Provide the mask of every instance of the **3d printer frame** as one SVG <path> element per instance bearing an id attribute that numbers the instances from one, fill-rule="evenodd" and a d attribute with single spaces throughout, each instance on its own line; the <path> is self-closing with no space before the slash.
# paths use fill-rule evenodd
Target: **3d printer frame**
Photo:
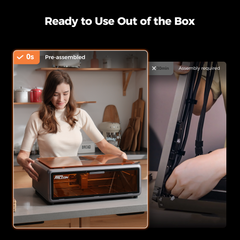
<path id="1" fill-rule="evenodd" d="M 174 169 L 180 162 L 181 158 L 185 153 L 184 149 L 186 144 L 190 125 L 193 108 L 196 103 L 195 97 L 201 78 L 202 69 L 204 62 L 184 62 L 183 65 L 191 68 L 189 69 L 199 69 L 197 70 L 190 70 L 189 74 L 181 75 L 180 74 L 174 99 L 169 121 L 167 131 L 158 169 L 157 177 L 155 182 L 155 186 L 153 192 L 152 199 L 158 203 L 159 207 L 178 210 L 194 212 L 211 213 L 221 215 L 225 215 L 226 211 L 226 177 L 220 180 L 219 184 L 208 194 L 198 200 L 178 199 L 166 191 L 165 184 Z M 206 104 L 213 79 L 214 71 L 207 71 L 206 86 L 202 112 L 199 119 L 198 129 L 196 134 L 195 151 L 196 155 L 201 155 L 203 151 L 202 131 L 203 127 L 206 109 Z M 213 61 L 212 65 L 213 70 L 217 63 Z M 209 68 L 212 62 L 208 62 L 208 66 Z"/>

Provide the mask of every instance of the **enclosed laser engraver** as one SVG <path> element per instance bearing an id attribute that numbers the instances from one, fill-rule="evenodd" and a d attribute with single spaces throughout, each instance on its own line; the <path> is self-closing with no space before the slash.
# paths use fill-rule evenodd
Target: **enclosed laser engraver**
<path id="1" fill-rule="evenodd" d="M 198 200 L 179 199 L 167 192 L 165 186 L 166 182 L 175 168 L 179 165 L 182 157 L 185 153 L 185 146 L 187 141 L 191 120 L 194 105 L 197 101 L 195 99 L 197 91 L 201 78 L 204 62 L 186 62 L 182 64 L 191 68 L 190 72 L 184 75 L 180 75 L 171 112 L 165 139 L 161 156 L 154 188 L 153 192 L 152 199 L 157 202 L 159 207 L 167 209 L 214 214 L 224 216 L 226 213 L 226 176 L 220 180 L 220 181 L 213 190 Z M 196 134 L 195 151 L 196 156 L 203 154 L 203 143 L 202 136 L 207 100 L 212 83 L 215 69 L 217 69 L 217 62 L 207 62 L 207 72 L 203 106 L 200 117 Z"/>
<path id="2" fill-rule="evenodd" d="M 109 154 L 105 155 L 93 155 L 85 156 L 63 157 L 39 158 L 32 164 L 33 168 L 39 173 L 39 181 L 32 180 L 32 185 L 38 193 L 50 203 L 70 202 L 77 201 L 93 200 L 118 198 L 137 197 L 141 192 L 141 167 L 139 163 L 112 155 Z"/>

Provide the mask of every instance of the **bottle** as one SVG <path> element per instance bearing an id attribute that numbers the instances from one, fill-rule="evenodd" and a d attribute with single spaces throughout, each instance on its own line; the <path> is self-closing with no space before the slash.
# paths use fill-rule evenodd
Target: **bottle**
<path id="1" fill-rule="evenodd" d="M 93 55 L 93 59 L 91 59 L 91 68 L 99 68 L 99 61 L 96 57 L 96 51 L 94 51 Z"/>
<path id="2" fill-rule="evenodd" d="M 104 59 L 103 57 L 103 68 L 111 68 L 111 60 L 107 55 Z"/>

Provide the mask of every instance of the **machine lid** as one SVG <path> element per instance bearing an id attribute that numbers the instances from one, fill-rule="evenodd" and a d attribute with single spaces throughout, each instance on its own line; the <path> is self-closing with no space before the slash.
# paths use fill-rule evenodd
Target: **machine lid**
<path id="1" fill-rule="evenodd" d="M 37 160 L 46 166 L 51 169 L 62 168 L 83 167 L 99 166 L 116 165 L 121 165 L 134 164 L 135 162 L 110 154 L 105 154 L 107 155 L 93 155 L 81 156 L 61 157 L 57 157 L 41 158 L 37 158 Z"/>

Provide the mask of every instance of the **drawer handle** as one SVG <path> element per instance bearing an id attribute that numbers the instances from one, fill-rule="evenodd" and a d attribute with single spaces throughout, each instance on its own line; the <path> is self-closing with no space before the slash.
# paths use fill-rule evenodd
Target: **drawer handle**
<path id="1" fill-rule="evenodd" d="M 144 212 L 132 212 L 134 213 L 129 213 L 117 214 L 115 215 L 120 216 L 131 215 L 144 214 Z"/>

